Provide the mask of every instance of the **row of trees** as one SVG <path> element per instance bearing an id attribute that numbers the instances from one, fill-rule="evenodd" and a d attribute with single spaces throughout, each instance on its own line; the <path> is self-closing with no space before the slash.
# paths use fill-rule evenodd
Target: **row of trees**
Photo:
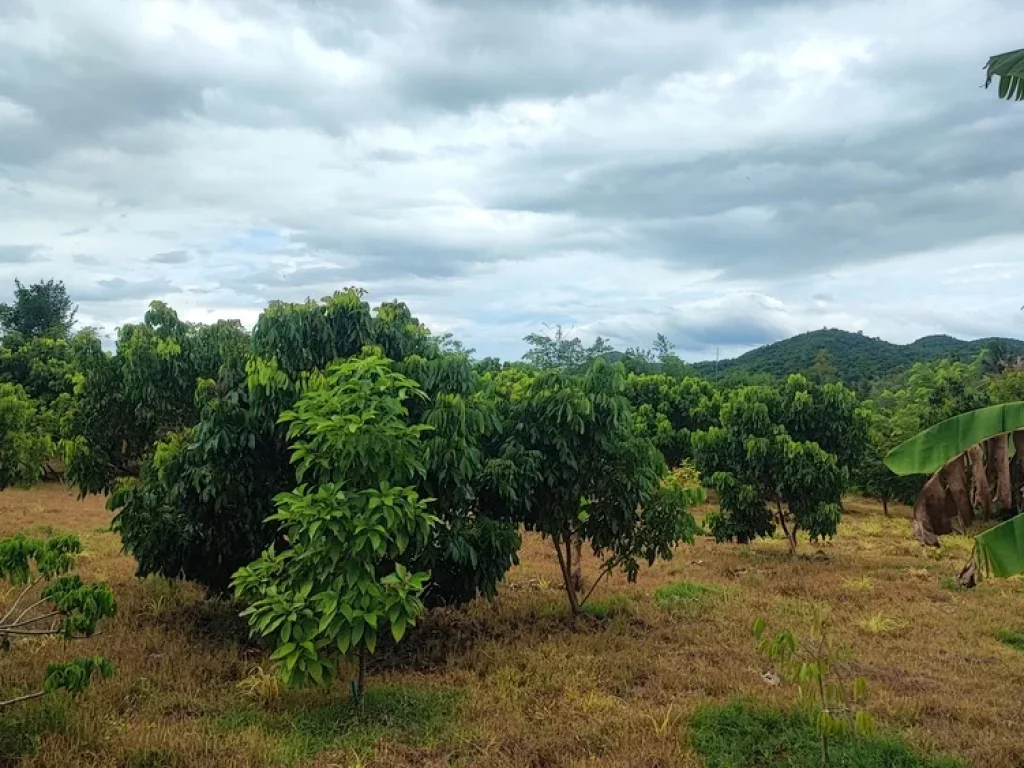
<path id="1" fill-rule="evenodd" d="M 537 531 L 553 543 L 571 611 L 578 614 L 601 579 L 618 569 L 634 579 L 643 563 L 667 557 L 699 529 L 688 509 L 705 497 L 699 478 L 718 492 L 720 510 L 704 520 L 715 539 L 745 541 L 782 530 L 795 550 L 799 530 L 816 539 L 836 533 L 844 491 L 857 484 L 887 500 L 914 484 L 878 467 L 889 443 L 931 420 L 1012 389 L 1017 373 L 949 363 L 920 367 L 869 402 L 815 372 L 721 388 L 694 376 L 662 337 L 650 353 L 634 350 L 617 361 L 600 341 L 588 347 L 563 332 L 526 338 L 531 349 L 522 363 L 476 360 L 450 336 L 434 336 L 398 301 L 370 308 L 359 290 L 348 289 L 316 302 L 270 304 L 250 333 L 235 322 L 186 324 L 166 305 L 155 301 L 141 323 L 121 327 L 110 355 L 88 328 L 73 334 L 74 309 L 59 282 L 17 287 L 14 305 L 0 308 L 0 401 L 2 486 L 32 481 L 46 456 L 61 455 L 66 479 L 84 493 L 108 493 L 115 526 L 141 573 L 196 580 L 217 595 L 232 592 L 246 602 L 253 633 L 271 643 L 289 681 L 327 681 L 342 657 L 361 662 L 381 641 L 397 642 L 425 608 L 491 595 L 517 557 L 521 529 Z M 599 574 L 585 585 L 579 567 L 584 545 L 600 558 Z"/>

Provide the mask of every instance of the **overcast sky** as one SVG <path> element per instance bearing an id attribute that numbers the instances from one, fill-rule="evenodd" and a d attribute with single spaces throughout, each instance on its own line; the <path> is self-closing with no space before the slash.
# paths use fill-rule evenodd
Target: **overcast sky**
<path id="1" fill-rule="evenodd" d="M 587 339 L 601 333 L 618 346 L 645 345 L 663 331 L 689 360 L 728 355 L 802 331 L 835 326 L 905 343 L 925 334 L 1024 335 L 1024 104 L 1005 103 L 980 87 L 988 55 L 1024 46 L 1024 4 L 1018 0 L 718 1 L 376 0 L 155 2 L 102 0 L 0 0 L 0 281 L 62 278 L 81 307 L 80 319 L 107 329 L 140 318 L 151 298 L 166 300 L 189 320 L 237 317 L 251 324 L 269 299 L 305 299 L 356 283 L 375 301 L 402 298 L 434 331 L 452 331 L 482 354 L 520 357 L 523 335 L 560 322 Z"/>

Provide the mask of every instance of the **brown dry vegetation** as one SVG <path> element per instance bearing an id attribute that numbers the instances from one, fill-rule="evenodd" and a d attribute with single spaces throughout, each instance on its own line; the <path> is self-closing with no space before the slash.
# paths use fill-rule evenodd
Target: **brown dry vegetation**
<path id="1" fill-rule="evenodd" d="M 611 618 L 570 621 L 553 552 L 547 542 L 527 536 L 520 566 L 511 572 L 496 603 L 478 601 L 465 609 L 435 611 L 395 653 L 378 654 L 370 685 L 384 697 L 375 714 L 393 725 L 347 731 L 331 702 L 344 709 L 346 690 L 275 693 L 273 683 L 249 676 L 264 656 L 245 642 L 245 631 L 228 606 L 203 601 L 197 589 L 133 577 L 133 562 L 121 553 L 100 498 L 78 501 L 62 486 L 0 493 L 0 535 L 48 526 L 81 534 L 86 550 L 82 575 L 109 581 L 117 594 L 121 614 L 96 638 L 66 648 L 56 642 L 22 644 L 0 658 L 0 691 L 37 681 L 49 659 L 103 652 L 116 663 L 115 678 L 100 682 L 66 709 L 66 723 L 47 736 L 28 766 L 120 766 L 133 767 L 314 765 L 321 766 L 670 766 L 697 764 L 686 745 L 687 716 L 699 703 L 744 694 L 783 704 L 792 702 L 792 690 L 766 686 L 748 627 L 755 616 L 765 616 L 772 628 L 805 629 L 808 600 L 831 604 L 837 638 L 853 646 L 855 661 L 870 683 L 870 707 L 882 729 L 897 732 L 923 751 L 957 753 L 968 765 L 1008 768 L 1024 764 L 1024 655 L 993 637 L 1000 627 L 1024 628 L 1024 582 L 992 580 L 969 592 L 950 591 L 940 584 L 967 560 L 969 540 L 950 536 L 941 552 L 929 554 L 912 541 L 907 509 L 888 519 L 871 503 L 851 499 L 836 541 L 817 547 L 801 541 L 802 556 L 791 560 L 782 539 L 743 547 L 700 539 L 668 562 L 643 571 L 635 585 L 614 578 L 594 595 Z M 656 589 L 684 579 L 718 588 L 666 611 L 654 596 Z M 405 727 L 392 699 L 406 696 L 414 707 L 437 710 L 425 725 Z M 268 700 L 259 704 L 238 685 L 245 679 Z"/>

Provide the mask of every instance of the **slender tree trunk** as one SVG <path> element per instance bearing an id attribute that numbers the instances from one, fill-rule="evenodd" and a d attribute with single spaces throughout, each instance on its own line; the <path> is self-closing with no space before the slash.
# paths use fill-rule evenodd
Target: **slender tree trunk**
<path id="1" fill-rule="evenodd" d="M 968 450 L 971 462 L 971 470 L 973 494 L 972 502 L 974 507 L 980 510 L 983 520 L 992 517 L 992 500 L 984 460 L 984 452 L 980 445 L 974 445 Z"/>
<path id="2" fill-rule="evenodd" d="M 890 515 L 888 504 L 888 498 L 883 496 L 881 500 L 883 508 L 883 512 L 886 517 L 889 517 Z"/>
<path id="3" fill-rule="evenodd" d="M 995 473 L 996 501 L 1001 511 L 1008 511 L 1012 509 L 1012 488 L 1010 478 L 1010 470 L 1007 446 L 1007 435 L 1000 435 L 990 439 L 991 449 L 990 454 Z"/>
<path id="4" fill-rule="evenodd" d="M 778 517 L 782 528 L 786 536 L 791 556 L 796 554 L 796 529 L 795 524 L 792 533 L 786 522 L 781 499 L 777 497 L 776 500 Z"/>
<path id="5" fill-rule="evenodd" d="M 366 646 L 361 644 L 358 659 L 358 671 L 356 691 L 356 698 L 358 706 L 362 708 L 364 702 L 365 686 Z"/>
<path id="6" fill-rule="evenodd" d="M 565 535 L 564 539 L 565 545 L 565 550 L 563 553 L 562 544 L 563 539 L 561 535 L 555 535 L 552 538 L 557 554 L 564 585 L 569 602 L 571 611 L 574 616 L 579 614 L 580 610 L 575 590 L 573 588 L 570 567 L 571 569 L 571 545 L 569 535 Z"/>
<path id="7" fill-rule="evenodd" d="M 572 586 L 577 595 L 582 594 L 583 590 L 582 551 L 582 546 L 583 542 L 582 537 L 578 535 L 573 535 L 573 566 L 571 574 L 572 576 Z"/>

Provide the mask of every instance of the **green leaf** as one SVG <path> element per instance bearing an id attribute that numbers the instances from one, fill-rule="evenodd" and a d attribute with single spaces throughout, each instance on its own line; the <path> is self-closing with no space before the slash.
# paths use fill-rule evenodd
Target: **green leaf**
<path id="1" fill-rule="evenodd" d="M 1013 402 L 970 411 L 939 423 L 911 438 L 895 448 L 885 457 L 885 463 L 896 475 L 932 474 L 976 444 L 996 436 L 1024 429 L 1024 402 Z"/>
<path id="2" fill-rule="evenodd" d="M 396 642 L 400 642 L 404 636 L 407 625 L 405 616 L 403 615 L 398 617 L 390 622 L 390 627 L 393 638 Z"/>
<path id="3" fill-rule="evenodd" d="M 287 642 L 280 646 L 271 654 L 270 659 L 273 660 L 279 660 L 288 656 L 294 652 L 297 646 L 297 644 L 293 642 Z"/>

